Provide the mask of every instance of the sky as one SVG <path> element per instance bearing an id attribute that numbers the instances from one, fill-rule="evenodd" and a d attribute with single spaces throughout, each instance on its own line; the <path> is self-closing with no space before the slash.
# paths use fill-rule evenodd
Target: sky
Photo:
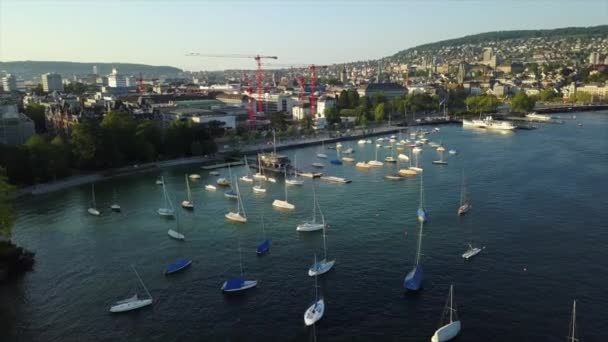
<path id="1" fill-rule="evenodd" d="M 490 31 L 522 29 L 543 29 L 573 26 L 591 26 L 608 24 L 608 0 L 503 0 L 499 1 L 433 0 L 420 1 L 394 0 L 308 0 L 304 1 L 282 0 L 251 1 L 241 0 L 122 0 L 0 0 L 0 61 L 28 60 L 137 63 L 174 66 L 186 70 L 217 70 L 231 68 L 255 68 L 254 60 L 244 58 L 205 58 L 184 56 L 190 52 L 214 54 L 274 55 L 280 59 L 267 63 L 321 65 L 379 58 L 416 45 Z"/>

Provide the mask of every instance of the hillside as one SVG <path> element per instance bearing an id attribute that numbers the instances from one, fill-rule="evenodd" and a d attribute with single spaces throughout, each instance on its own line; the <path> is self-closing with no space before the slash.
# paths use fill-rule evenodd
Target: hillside
<path id="1" fill-rule="evenodd" d="M 470 53 L 479 54 L 484 46 L 492 46 L 503 53 L 503 57 L 507 59 L 523 59 L 531 57 L 535 53 L 551 50 L 566 53 L 575 53 L 579 52 L 587 53 L 593 49 L 594 39 L 608 39 L 608 25 L 589 27 L 572 27 L 544 30 L 521 30 L 488 32 L 425 44 L 400 51 L 392 56 L 384 58 L 386 60 L 400 62 L 418 62 L 417 57 L 424 55 L 435 55 L 440 58 L 458 57 L 469 61 Z M 469 50 L 456 53 L 455 49 Z M 573 48 L 565 52 L 564 48 Z M 526 45 L 526 49 L 518 48 Z M 512 45 L 518 47 L 511 49 Z"/>
<path id="2" fill-rule="evenodd" d="M 12 61 L 10 62 L 0 62 L 0 70 L 15 74 L 25 79 L 35 77 L 48 72 L 53 72 L 61 74 L 65 77 L 73 75 L 84 75 L 92 73 L 93 66 L 97 66 L 99 74 L 104 75 L 110 74 L 113 67 L 118 68 L 121 74 L 132 75 L 137 75 L 141 72 L 146 77 L 173 77 L 178 75 L 182 70 L 174 67 L 166 66 L 156 66 L 141 64 L 119 63 L 84 63 L 56 61 Z"/>

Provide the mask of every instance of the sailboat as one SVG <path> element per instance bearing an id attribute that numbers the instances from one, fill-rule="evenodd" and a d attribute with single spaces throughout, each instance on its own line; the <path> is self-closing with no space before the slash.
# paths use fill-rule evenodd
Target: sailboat
<path id="1" fill-rule="evenodd" d="M 414 154 L 415 164 L 415 166 L 410 166 L 409 169 L 415 171 L 419 173 L 423 172 L 423 169 L 419 167 L 418 160 L 419 162 L 419 156 L 418 154 Z"/>
<path id="2" fill-rule="evenodd" d="M 294 167 L 293 176 L 294 177 L 290 178 L 285 177 L 285 184 L 290 185 L 303 185 L 304 182 L 300 179 L 298 177 L 297 170 L 297 156 L 298 155 L 294 156 Z"/>
<path id="3" fill-rule="evenodd" d="M 168 236 L 174 239 L 182 241 L 186 238 L 185 237 L 181 232 L 180 234 L 180 226 L 178 217 L 176 215 L 176 225 L 175 229 L 170 228 L 167 232 Z"/>
<path id="4" fill-rule="evenodd" d="M 239 242 L 239 252 L 240 272 L 240 276 L 231 278 L 225 281 L 220 289 L 224 292 L 236 292 L 246 290 L 254 287 L 258 284 L 256 280 L 245 280 L 243 276 L 242 255 L 240 246 Z"/>
<path id="5" fill-rule="evenodd" d="M 113 204 L 110 205 L 110 209 L 114 212 L 121 212 L 121 207 L 117 202 L 117 196 L 116 191 L 117 190 L 113 189 Z"/>
<path id="6" fill-rule="evenodd" d="M 423 224 L 421 221 L 419 224 L 419 230 L 417 246 L 416 257 L 415 264 L 413 268 L 406 276 L 404 280 L 404 288 L 411 291 L 418 291 L 421 287 L 424 276 L 422 265 L 420 263 L 420 259 L 421 253 Z"/>
<path id="7" fill-rule="evenodd" d="M 116 302 L 110 308 L 110 312 L 115 313 L 125 312 L 141 308 L 149 305 L 153 303 L 153 298 L 134 267 L 130 266 L 135 273 L 140 283 L 145 290 L 147 294 L 148 298 L 140 299 L 137 294 L 127 299 Z"/>
<path id="8" fill-rule="evenodd" d="M 191 265 L 193 260 L 189 259 L 179 259 L 174 262 L 168 265 L 165 271 L 165 275 L 170 275 L 178 272 L 185 269 Z"/>
<path id="9" fill-rule="evenodd" d="M 335 260 L 327 260 L 327 256 L 326 233 L 326 224 L 323 227 L 323 238 L 324 258 L 320 261 L 317 262 L 315 256 L 315 263 L 309 268 L 308 275 L 311 276 L 317 276 L 325 273 L 329 271 L 335 264 Z"/>
<path id="10" fill-rule="evenodd" d="M 232 187 L 224 193 L 224 196 L 228 198 L 234 199 L 238 199 L 238 195 L 237 192 L 232 189 Z M 231 181 L 233 180 L 232 177 L 230 165 L 228 166 L 229 172 L 229 176 Z M 237 182 L 235 181 L 234 183 L 236 184 Z"/>
<path id="11" fill-rule="evenodd" d="M 464 172 L 463 170 L 462 177 L 461 195 L 460 198 L 460 205 L 457 212 L 459 216 L 466 214 L 472 207 L 472 205 L 470 204 L 466 195 L 466 190 Z"/>
<path id="12" fill-rule="evenodd" d="M 181 206 L 186 209 L 192 209 L 194 208 L 194 204 L 191 198 L 191 192 L 189 184 L 189 178 L 187 174 L 186 173 L 185 178 L 187 189 L 187 199 L 183 201 L 182 200 Z"/>
<path id="13" fill-rule="evenodd" d="M 450 289 L 449 296 L 444 313 L 442 317 L 449 316 L 449 322 L 438 329 L 431 338 L 431 342 L 441 342 L 448 341 L 452 339 L 457 336 L 461 329 L 461 324 L 456 315 L 456 310 L 453 303 L 453 285 L 450 285 Z"/>
<path id="14" fill-rule="evenodd" d="M 164 179 L 162 179 L 162 185 L 164 202 L 164 206 L 158 209 L 157 211 L 160 216 L 169 217 L 173 217 L 174 215 L 174 211 L 173 206 L 171 202 L 165 187 Z"/>
<path id="15" fill-rule="evenodd" d="M 569 333 L 567 338 L 567 342 L 579 342 L 579 340 L 576 336 L 576 300 L 574 300 L 573 303 L 572 315 L 571 320 L 569 327 Z"/>
<path id="16" fill-rule="evenodd" d="M 324 159 L 327 158 L 327 155 L 323 153 L 321 153 L 319 149 L 319 153 L 316 154 L 317 157 L 320 158 Z M 322 144 L 321 149 L 324 149 L 324 140 L 322 140 Z"/>
<path id="17" fill-rule="evenodd" d="M 394 151 L 395 150 L 391 149 L 391 156 L 389 156 L 385 157 L 385 162 L 388 163 L 396 163 L 397 161 L 394 157 Z M 391 146 L 392 148 L 392 143 Z"/>
<path id="18" fill-rule="evenodd" d="M 314 303 L 306 309 L 304 316 L 304 321 L 307 326 L 310 326 L 314 324 L 322 318 L 324 314 L 325 306 L 324 299 L 319 297 L 318 292 L 318 281 L 315 275 L 315 296 Z M 315 264 L 316 262 L 316 254 L 315 256 Z"/>
<path id="19" fill-rule="evenodd" d="M 423 182 L 423 178 L 421 175 L 420 184 L 420 198 L 419 207 L 417 211 L 417 213 L 418 221 L 422 223 L 426 222 L 428 219 L 428 217 L 425 210 L 424 209 L 424 199 Z"/>
<path id="20" fill-rule="evenodd" d="M 253 186 L 253 191 L 256 193 L 266 193 L 266 189 L 263 185 L 263 179 L 261 178 L 256 178 L 254 175 L 254 177 L 258 182 L 257 184 Z"/>
<path id="21" fill-rule="evenodd" d="M 286 185 L 284 186 L 285 192 L 285 200 L 274 200 L 272 204 L 273 206 L 278 208 L 291 210 L 295 209 L 295 205 L 288 202 L 287 190 L 287 186 Z M 285 169 L 285 179 L 286 177 L 286 167 Z"/>
<path id="22" fill-rule="evenodd" d="M 378 146 L 376 146 L 375 151 L 375 159 L 367 162 L 368 165 L 373 166 L 382 166 L 384 165 L 383 162 L 379 161 L 378 158 Z"/>
<path id="23" fill-rule="evenodd" d="M 94 184 L 92 184 L 92 189 L 91 187 L 92 195 L 92 206 L 87 210 L 89 214 L 93 215 L 94 216 L 100 216 L 101 214 L 99 210 L 97 209 L 96 205 L 95 192 L 94 188 Z"/>
<path id="24" fill-rule="evenodd" d="M 248 165 L 247 157 L 245 157 L 245 165 L 247 172 L 247 174 L 241 177 L 240 180 L 245 182 L 252 183 L 254 180 L 250 173 L 250 169 Z"/>
<path id="25" fill-rule="evenodd" d="M 325 227 L 325 223 L 324 216 L 321 211 L 320 207 L 316 198 L 316 193 L 314 183 L 314 181 L 312 186 L 313 192 L 313 211 L 312 220 L 298 225 L 296 229 L 298 231 L 315 231 L 323 229 Z M 316 220 L 316 211 L 318 207 L 321 217 L 321 221 L 319 224 Z"/>
<path id="26" fill-rule="evenodd" d="M 263 170 L 261 166 L 261 159 L 259 154 L 257 155 L 258 163 L 258 172 L 255 174 L 254 174 L 253 178 L 259 180 L 267 180 L 267 177 L 263 174 Z"/>
<path id="27" fill-rule="evenodd" d="M 263 213 L 262 212 L 261 219 L 262 229 L 264 240 L 261 244 L 257 246 L 256 251 L 257 255 L 261 255 L 269 251 L 270 241 L 270 240 L 266 238 L 264 219 Z"/>
<path id="28" fill-rule="evenodd" d="M 441 165 L 446 165 L 448 164 L 443 158 L 444 153 L 442 152 L 445 150 L 441 150 L 437 149 L 438 153 L 440 157 L 440 159 L 438 160 L 432 161 L 432 164 Z"/>
<path id="29" fill-rule="evenodd" d="M 238 185 L 236 182 L 237 207 L 237 211 L 235 212 L 230 212 L 224 215 L 229 220 L 236 222 L 242 223 L 246 223 L 247 221 L 246 215 L 243 204 Z"/>

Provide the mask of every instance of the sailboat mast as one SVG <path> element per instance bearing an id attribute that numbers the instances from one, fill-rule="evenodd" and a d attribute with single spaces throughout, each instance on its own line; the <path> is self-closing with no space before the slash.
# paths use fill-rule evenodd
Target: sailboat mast
<path id="1" fill-rule="evenodd" d="M 327 258 L 327 254 L 326 241 L 326 228 L 324 224 L 323 226 L 323 237 L 324 253 L 324 260 L 328 259 Z"/>
<path id="2" fill-rule="evenodd" d="M 185 177 L 187 188 L 187 197 L 189 202 L 191 202 L 191 192 L 189 184 L 188 176 L 186 173 Z"/>
<path id="3" fill-rule="evenodd" d="M 143 282 L 137 271 L 133 265 L 131 265 L 132 270 L 134 271 L 140 283 L 145 290 L 147 294 L 151 299 L 152 297 L 149 291 Z"/>
<path id="4" fill-rule="evenodd" d="M 419 207 L 422 208 L 423 208 L 423 177 L 421 174 L 420 183 L 420 202 Z"/>
<path id="5" fill-rule="evenodd" d="M 571 323 L 570 329 L 570 333 L 568 337 L 568 341 L 571 342 L 578 342 L 578 340 L 576 337 L 576 300 L 574 300 L 573 303 L 573 309 Z"/>
<path id="6" fill-rule="evenodd" d="M 274 129 L 273 131 L 273 152 L 275 156 L 276 154 L 276 133 Z"/>
<path id="7" fill-rule="evenodd" d="M 449 306 L 450 314 L 450 323 L 452 323 L 453 319 L 453 285 L 450 285 L 450 308 Z"/>
<path id="8" fill-rule="evenodd" d="M 419 231 L 417 248 L 416 259 L 416 265 L 418 265 L 420 260 L 421 250 L 422 238 L 423 222 L 420 222 L 419 225 Z"/>
<path id="9" fill-rule="evenodd" d="M 312 222 L 315 223 L 316 223 L 316 194 L 315 190 L 314 181 L 312 183 L 313 196 L 313 200 L 312 217 Z"/>
<path id="10" fill-rule="evenodd" d="M 462 175 L 462 181 L 461 192 L 460 201 L 460 205 L 461 207 L 464 203 L 465 193 L 465 181 L 464 174 L 464 170 L 463 168 Z"/>
<path id="11" fill-rule="evenodd" d="M 288 202 L 287 190 L 287 186 L 285 182 L 284 184 L 285 198 L 285 202 Z M 284 171 L 284 176 L 286 180 L 287 178 L 287 169 L 285 166 Z"/>
<path id="12" fill-rule="evenodd" d="M 96 202 L 95 195 L 94 186 L 94 182 L 92 185 L 92 195 L 93 207 L 96 208 Z"/>
<path id="13" fill-rule="evenodd" d="M 240 239 L 239 241 L 239 256 L 240 272 L 241 278 L 243 277 L 243 273 L 242 258 L 241 248 L 240 243 Z"/>

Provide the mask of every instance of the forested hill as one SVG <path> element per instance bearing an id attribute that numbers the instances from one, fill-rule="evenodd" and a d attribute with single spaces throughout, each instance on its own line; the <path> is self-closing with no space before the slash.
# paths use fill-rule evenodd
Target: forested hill
<path id="1" fill-rule="evenodd" d="M 161 76 L 172 77 L 183 71 L 181 69 L 169 66 L 155 66 L 142 64 L 120 63 L 87 63 L 54 61 L 11 61 L 9 62 L 0 62 L 0 70 L 17 75 L 24 78 L 36 77 L 44 73 L 53 72 L 63 75 L 65 77 L 72 75 L 84 75 L 93 73 L 93 66 L 97 66 L 98 74 L 102 75 L 106 75 L 111 73 L 112 68 L 117 68 L 121 74 L 130 75 L 137 75 L 141 73 L 148 77 L 157 77 Z"/>

